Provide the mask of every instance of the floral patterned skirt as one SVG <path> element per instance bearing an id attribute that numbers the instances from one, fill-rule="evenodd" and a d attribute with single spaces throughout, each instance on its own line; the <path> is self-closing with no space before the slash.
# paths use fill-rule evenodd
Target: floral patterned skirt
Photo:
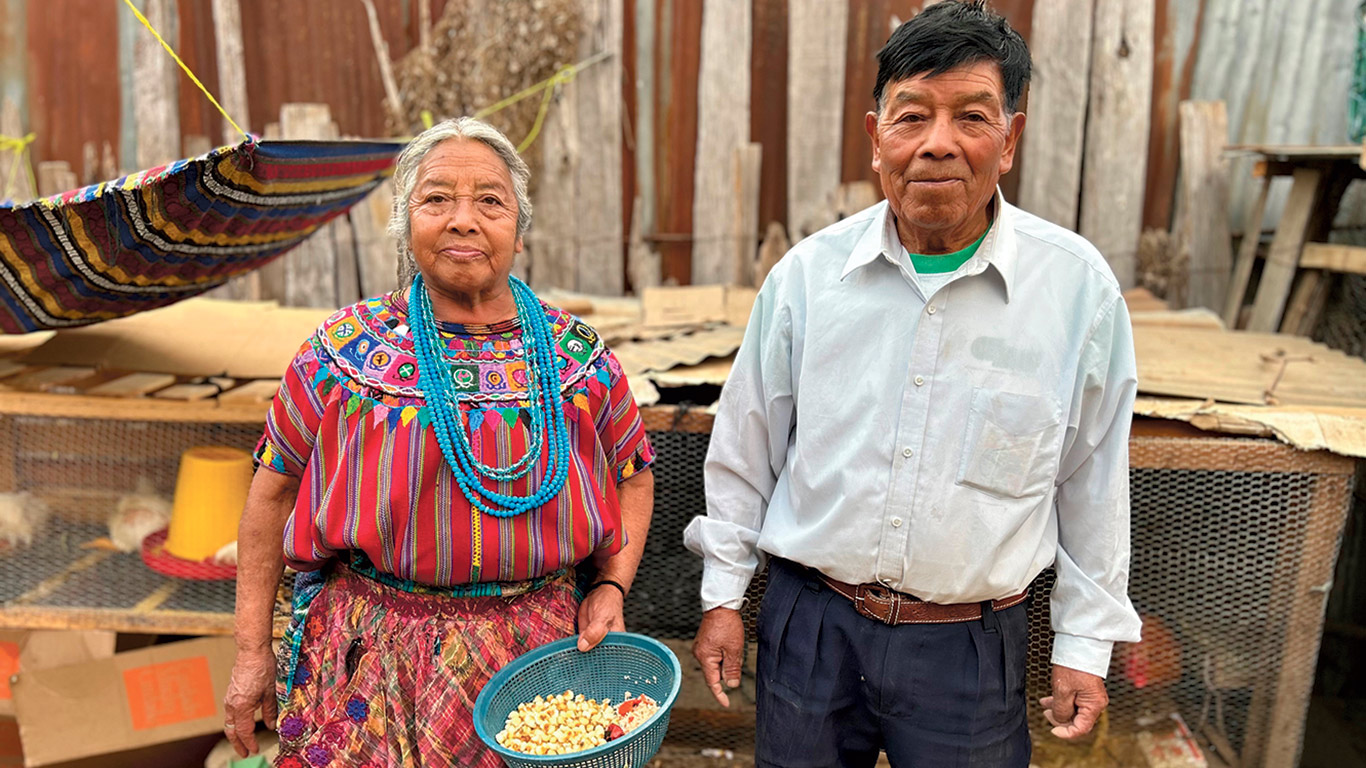
<path id="1" fill-rule="evenodd" d="M 280 688 L 284 696 L 278 724 L 281 750 L 274 765 L 286 768 L 437 766 L 500 766 L 502 761 L 477 738 L 471 716 L 478 693 L 494 673 L 525 651 L 574 634 L 579 600 L 572 570 L 536 588 L 523 591 L 509 584 L 499 596 L 458 597 L 435 590 L 409 590 L 364 577 L 339 564 L 300 614 L 295 655 L 286 641 L 279 667 L 293 678 Z"/>

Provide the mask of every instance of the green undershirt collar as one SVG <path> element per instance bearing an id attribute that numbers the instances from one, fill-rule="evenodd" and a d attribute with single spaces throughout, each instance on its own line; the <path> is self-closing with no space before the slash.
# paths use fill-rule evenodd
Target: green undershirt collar
<path id="1" fill-rule="evenodd" d="M 910 253 L 909 255 L 916 272 L 920 274 L 940 274 L 954 272 L 974 256 L 991 227 L 990 221 L 988 226 L 976 240 L 964 248 L 948 254 L 937 254 L 933 255 Z"/>

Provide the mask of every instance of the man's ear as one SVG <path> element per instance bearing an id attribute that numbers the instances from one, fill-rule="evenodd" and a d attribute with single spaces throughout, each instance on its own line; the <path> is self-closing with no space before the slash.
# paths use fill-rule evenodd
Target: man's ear
<path id="1" fill-rule="evenodd" d="M 877 112 L 868 112 L 865 116 L 865 130 L 869 136 L 872 146 L 872 157 L 871 166 L 874 172 L 880 173 L 880 150 L 879 137 L 877 132 L 878 120 Z"/>
<path id="2" fill-rule="evenodd" d="M 1013 166 L 1015 154 L 1026 123 L 1026 115 L 1022 112 L 1016 112 L 1008 118 L 1009 122 L 1006 139 L 1001 158 L 999 174 L 1003 175 L 1010 171 Z"/>

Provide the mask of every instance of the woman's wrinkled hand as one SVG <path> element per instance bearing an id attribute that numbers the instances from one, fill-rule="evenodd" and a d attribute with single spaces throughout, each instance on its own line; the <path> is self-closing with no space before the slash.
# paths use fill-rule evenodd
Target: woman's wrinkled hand
<path id="1" fill-rule="evenodd" d="M 257 753 L 260 749 L 254 735 L 257 709 L 261 710 L 265 724 L 273 730 L 276 726 L 277 706 L 275 687 L 276 659 L 271 645 L 267 644 L 259 649 L 248 650 L 238 649 L 224 701 L 225 720 L 224 733 L 240 758 Z"/>
<path id="2" fill-rule="evenodd" d="M 620 591 L 609 586 L 603 586 L 590 591 L 580 605 L 578 615 L 578 626 L 580 631 L 577 649 L 583 653 L 597 646 L 610 631 L 625 631 L 623 612 L 624 597 Z"/>

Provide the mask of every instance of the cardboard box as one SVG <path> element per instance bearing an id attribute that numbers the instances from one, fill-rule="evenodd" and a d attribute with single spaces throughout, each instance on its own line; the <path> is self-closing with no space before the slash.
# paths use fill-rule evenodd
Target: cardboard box
<path id="1" fill-rule="evenodd" d="M 115 649 L 116 633 L 106 631 L 91 631 L 5 630 L 0 632 L 0 717 L 13 717 L 15 713 L 10 682 L 11 678 L 25 669 L 33 670 L 53 667 L 112 657 Z M 4 736 L 0 733 L 0 745 L 4 744 Z M 0 766 L 6 765 L 0 757 Z M 4 746 L 0 746 L 1 757 Z"/>
<path id="2" fill-rule="evenodd" d="M 17 723 L 12 717 L 0 717 L 0 768 L 23 768 L 23 753 Z"/>
<path id="3" fill-rule="evenodd" d="M 12 688 L 26 764 L 30 768 L 219 733 L 224 719 L 222 704 L 235 652 L 232 638 L 222 637 L 183 641 L 117 654 L 107 659 L 44 669 L 29 669 L 16 676 Z"/>

